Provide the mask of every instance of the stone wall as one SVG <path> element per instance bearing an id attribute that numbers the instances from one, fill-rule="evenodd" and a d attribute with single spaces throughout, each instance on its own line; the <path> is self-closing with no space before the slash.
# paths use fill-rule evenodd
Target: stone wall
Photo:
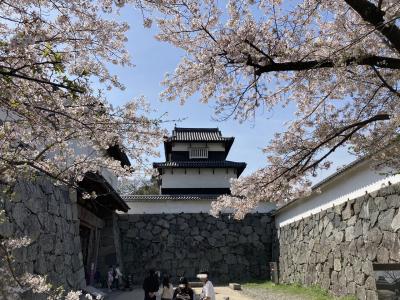
<path id="1" fill-rule="evenodd" d="M 272 257 L 273 223 L 270 214 L 256 214 L 248 215 L 242 222 L 231 219 L 226 214 L 217 219 L 208 214 L 186 214 L 125 215 L 119 215 L 119 224 L 121 236 L 122 256 L 126 274 L 133 273 L 136 283 L 140 283 L 149 269 L 153 268 L 172 275 L 174 282 L 178 276 L 183 275 L 193 279 L 200 269 L 208 269 L 214 282 L 242 281 L 269 277 L 268 263 Z"/>
<path id="2" fill-rule="evenodd" d="M 79 233 L 79 224 L 76 197 L 76 193 L 65 188 L 53 185 L 51 181 L 43 177 L 39 177 L 35 182 L 29 182 L 19 183 L 15 188 L 15 195 L 11 200 L 1 194 L 0 209 L 5 209 L 9 220 L 0 225 L 0 235 L 8 237 L 19 237 L 28 236 L 33 242 L 27 247 L 18 249 L 14 254 L 16 262 L 15 267 L 17 273 L 28 272 L 36 274 L 47 275 L 50 283 L 56 287 L 61 285 L 66 288 L 79 289 L 85 284 Z M 36 295 L 33 299 L 38 299 Z"/>
<path id="3" fill-rule="evenodd" d="M 118 215 L 114 212 L 105 219 L 105 226 L 102 228 L 100 236 L 100 241 L 98 257 L 97 266 L 98 271 L 104 276 L 108 272 L 109 266 L 119 264 L 121 271 L 124 272 L 121 250 L 121 243 L 119 233 L 120 235 L 118 224 Z"/>
<path id="4" fill-rule="evenodd" d="M 356 199 L 280 228 L 279 238 L 280 254 L 280 280 L 285 283 L 316 284 L 330 290 L 337 295 L 356 294 L 359 299 L 377 299 L 376 289 L 373 268 L 373 263 L 400 263 L 400 243 L 399 239 L 400 217 L 400 186 L 393 185 Z"/>

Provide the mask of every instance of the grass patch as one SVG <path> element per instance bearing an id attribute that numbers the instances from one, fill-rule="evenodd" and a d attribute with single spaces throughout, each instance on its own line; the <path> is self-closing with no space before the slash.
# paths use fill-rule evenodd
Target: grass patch
<path id="1" fill-rule="evenodd" d="M 242 285 L 243 287 L 251 290 L 254 289 L 260 290 L 260 289 L 278 293 L 302 296 L 302 298 L 313 300 L 332 300 L 336 299 L 345 300 L 354 300 L 358 299 L 354 296 L 337 297 L 333 296 L 327 291 L 318 286 L 304 286 L 297 284 L 281 284 L 277 285 L 269 281 L 265 281 L 261 282 L 256 282 L 246 283 Z"/>

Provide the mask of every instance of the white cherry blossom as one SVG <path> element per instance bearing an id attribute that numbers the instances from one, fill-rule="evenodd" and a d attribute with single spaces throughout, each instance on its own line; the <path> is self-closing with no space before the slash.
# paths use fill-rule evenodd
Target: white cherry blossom
<path id="1" fill-rule="evenodd" d="M 297 109 L 295 115 L 264 149 L 267 165 L 249 176 L 233 181 L 232 186 L 233 197 L 223 197 L 213 205 L 214 214 L 227 207 L 235 207 L 237 217 L 242 217 L 261 201 L 286 202 L 307 194 L 310 190 L 310 178 L 317 174 L 319 170 L 329 168 L 328 156 L 341 146 L 360 156 L 380 153 L 376 160 L 381 164 L 387 163 L 398 170 L 400 166 L 398 155 L 398 140 L 400 117 L 400 2 L 396 0 L 305 0 L 287 1 L 265 0 L 254 1 L 242 0 L 232 0 L 220 2 L 209 0 L 180 0 L 142 1 L 145 6 L 157 10 L 155 14 L 160 31 L 157 38 L 185 51 L 185 55 L 172 74 L 167 74 L 164 81 L 165 89 L 162 94 L 164 99 L 185 102 L 188 97 L 200 94 L 200 102 L 214 101 L 216 117 L 222 120 L 233 118 L 241 122 L 254 118 L 259 111 L 267 112 L 281 107 Z"/>

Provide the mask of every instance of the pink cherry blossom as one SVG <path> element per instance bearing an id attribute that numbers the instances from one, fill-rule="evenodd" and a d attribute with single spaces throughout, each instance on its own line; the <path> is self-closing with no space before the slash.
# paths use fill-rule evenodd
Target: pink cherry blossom
<path id="1" fill-rule="evenodd" d="M 184 103 L 188 97 L 199 94 L 201 102 L 215 101 L 215 116 L 222 120 L 233 118 L 241 122 L 252 119 L 261 111 L 270 111 L 279 107 L 295 109 L 295 115 L 270 142 L 265 148 L 266 166 L 251 175 L 231 182 L 233 197 L 223 197 L 212 206 L 215 214 L 227 207 L 235 207 L 237 217 L 241 217 L 255 207 L 259 201 L 287 202 L 310 193 L 310 178 L 322 170 L 330 167 L 329 155 L 340 147 L 345 147 L 357 155 L 375 155 L 377 163 L 390 165 L 398 170 L 400 166 L 398 138 L 400 119 L 400 2 L 396 0 L 344 0 L 340 1 L 320 0 L 279 1 L 275 0 L 230 0 L 223 3 L 207 0 L 200 1 L 188 0 L 183 1 L 161 0 L 141 2 L 149 7 L 155 9 L 159 31 L 157 38 L 183 50 L 185 54 L 173 73 L 167 75 L 164 81 L 165 89 L 162 95 L 165 100 L 179 100 Z"/>

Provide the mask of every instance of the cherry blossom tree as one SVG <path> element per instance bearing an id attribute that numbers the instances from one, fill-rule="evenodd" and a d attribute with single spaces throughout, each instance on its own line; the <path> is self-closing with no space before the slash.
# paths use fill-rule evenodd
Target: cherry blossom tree
<path id="1" fill-rule="evenodd" d="M 135 1 L 113 0 L 20 0 L 16 1 L 0 0 L 0 182 L 1 186 L 0 209 L 8 198 L 4 195 L 12 195 L 12 187 L 19 180 L 30 180 L 38 174 L 44 174 L 54 179 L 55 183 L 76 187 L 85 174 L 89 172 L 95 173 L 107 169 L 119 176 L 124 176 L 146 165 L 146 157 L 153 155 L 163 133 L 160 127 L 160 120 L 149 118 L 150 109 L 143 98 L 133 99 L 121 107 L 114 107 L 105 99 L 105 90 L 124 88 L 115 76 L 108 71 L 108 64 L 131 66 L 130 58 L 125 48 L 127 24 L 114 20 L 116 14 L 123 5 Z M 28 243 L 25 238 L 11 238 L 0 235 L 0 299 L 12 299 L 27 290 L 46 295 L 51 299 L 58 299 L 42 277 L 29 274 L 14 274 L 12 252 Z M 105 155 L 109 147 L 117 147 L 131 158 L 133 167 L 123 167 L 119 161 Z M 79 292 L 71 292 L 65 299 L 79 299 Z M 0 210 L 4 218 L 8 217 Z"/>
<path id="2" fill-rule="evenodd" d="M 8 182 L 23 174 L 31 174 L 34 169 L 50 176 L 61 182 L 72 184 L 81 178 L 87 172 L 95 172 L 102 168 L 107 168 L 114 171 L 121 176 L 132 170 L 122 168 L 119 162 L 94 153 L 104 153 L 109 147 L 117 145 L 131 157 L 134 167 L 144 166 L 143 155 L 154 154 L 154 147 L 160 140 L 162 133 L 159 129 L 159 120 L 148 119 L 149 108 L 143 99 L 135 99 L 120 107 L 113 107 L 106 101 L 103 90 L 93 88 L 94 82 L 106 89 L 116 88 L 124 89 L 117 77 L 108 72 L 107 63 L 131 66 L 130 59 L 124 46 L 128 25 L 111 20 L 107 15 L 118 9 L 125 2 L 104 0 L 94 1 L 65 1 L 61 0 L 49 1 L 24 0 L 24 1 L 0 1 L 0 51 L 1 55 L 0 66 L 0 101 L 1 123 L 0 130 L 1 144 L 0 172 L 2 180 Z"/>
<path id="3" fill-rule="evenodd" d="M 148 7 L 156 9 L 161 16 L 157 20 L 160 31 L 157 38 L 184 50 L 186 54 L 182 59 L 173 74 L 168 74 L 164 81 L 166 88 L 162 95 L 167 100 L 179 99 L 182 103 L 195 93 L 200 92 L 202 102 L 215 101 L 215 112 L 218 119 L 224 120 L 231 117 L 241 122 L 254 118 L 259 111 L 269 111 L 281 106 L 295 111 L 294 117 L 277 133 L 264 150 L 267 160 L 266 166 L 249 176 L 234 181 L 231 188 L 233 197 L 223 197 L 212 206 L 215 213 L 227 207 L 236 207 L 236 217 L 242 217 L 260 201 L 285 202 L 309 194 L 311 185 L 310 176 L 315 176 L 319 171 L 330 167 L 329 156 L 341 146 L 358 155 L 374 155 L 379 164 L 387 163 L 398 170 L 398 136 L 400 117 L 400 92 L 399 88 L 400 70 L 400 2 L 396 0 L 300 0 L 292 1 L 270 0 L 232 0 L 222 3 L 209 0 L 197 1 L 187 0 L 177 1 L 161 0 L 146 2 Z"/>

